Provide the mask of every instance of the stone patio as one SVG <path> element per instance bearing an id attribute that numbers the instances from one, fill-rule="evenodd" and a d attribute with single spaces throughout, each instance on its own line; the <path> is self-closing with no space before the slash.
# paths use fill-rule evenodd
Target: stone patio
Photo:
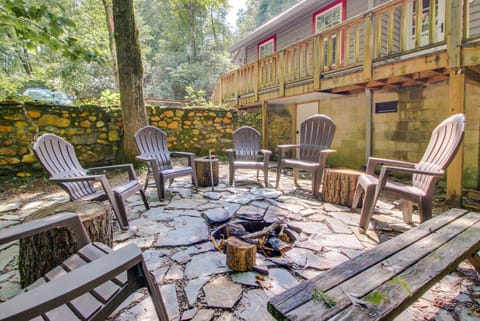
<path id="1" fill-rule="evenodd" d="M 177 179 L 169 189 L 169 201 L 159 202 L 155 189 L 146 189 L 152 208 L 146 212 L 140 197 L 128 200 L 130 230 L 121 232 L 115 222 L 114 230 L 114 247 L 118 248 L 133 242 L 143 249 L 148 268 L 152 271 L 160 288 L 171 320 L 252 320 L 273 320 L 265 306 L 270 297 L 283 291 L 371 248 L 383 241 L 412 227 L 403 223 L 401 213 L 392 201 L 384 196 L 377 204 L 377 212 L 367 234 L 363 235 L 358 233 L 359 210 L 352 210 L 347 207 L 322 202 L 311 197 L 309 179 L 300 179 L 301 188 L 296 188 L 291 177 L 282 177 L 280 189 L 273 189 L 275 172 L 270 173 L 272 187 L 264 188 L 255 181 L 254 171 L 242 171 L 235 187 L 228 186 L 227 165 L 220 164 L 220 184 L 214 187 L 200 188 L 197 192 L 190 188 L 190 179 Z M 281 257 L 267 257 L 257 254 L 257 265 L 268 270 L 268 275 L 251 272 L 234 272 L 226 266 L 224 253 L 215 250 L 210 240 L 211 231 L 226 221 L 239 218 L 269 221 L 282 220 L 295 235 L 296 240 L 291 249 Z M 403 313 L 397 320 L 477 320 L 480 316 L 480 282 L 475 270 L 465 261 L 452 273 L 446 277 Z M 38 196 L 36 202 L 23 203 L 14 200 L 0 205 L 0 228 L 19 223 L 22 219 L 40 208 L 67 201 L 67 194 L 61 193 Z M 20 290 L 18 273 L 15 269 L 18 244 L 9 244 L 0 249 L 0 300 L 6 300 Z M 144 289 L 133 295 L 111 316 L 110 320 L 156 320 L 153 304 Z M 441 213 L 446 209 L 436 205 L 434 213 Z"/>

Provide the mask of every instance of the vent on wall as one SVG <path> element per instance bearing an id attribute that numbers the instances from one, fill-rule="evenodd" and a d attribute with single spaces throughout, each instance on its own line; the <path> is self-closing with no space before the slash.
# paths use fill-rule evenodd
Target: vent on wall
<path id="1" fill-rule="evenodd" d="M 391 113 L 398 112 L 398 101 L 390 101 L 388 102 L 375 103 L 375 113 Z"/>

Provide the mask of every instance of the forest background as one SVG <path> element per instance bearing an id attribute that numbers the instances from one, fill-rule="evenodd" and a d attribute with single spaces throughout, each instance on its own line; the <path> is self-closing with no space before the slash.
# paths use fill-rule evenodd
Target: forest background
<path id="1" fill-rule="evenodd" d="M 118 91 L 118 71 L 115 51 L 114 26 L 111 0 L 0 0 L 0 100 L 16 97 L 26 88 L 39 87 L 64 91 L 78 103 L 85 102 L 107 103 Z M 231 7 L 227 0 L 135 0 L 135 21 L 138 32 L 144 73 L 144 97 L 181 100 L 186 99 L 204 103 L 209 99 L 219 75 L 223 74 L 235 68 L 230 62 L 228 47 L 268 20 L 300 0 L 247 0 L 244 7 L 237 12 L 236 26 L 229 26 L 227 16 Z"/>

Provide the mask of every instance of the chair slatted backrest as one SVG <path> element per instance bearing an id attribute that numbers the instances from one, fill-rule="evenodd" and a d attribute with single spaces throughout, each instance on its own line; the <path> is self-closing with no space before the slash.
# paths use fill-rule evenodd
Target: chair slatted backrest
<path id="1" fill-rule="evenodd" d="M 135 134 L 135 139 L 138 149 L 141 154 L 147 155 L 155 158 L 156 159 L 160 170 L 171 169 L 172 167 L 171 162 L 170 153 L 168 149 L 167 134 L 162 130 L 156 127 L 152 126 L 146 126 L 138 130 Z M 151 168 L 148 169 L 152 172 Z"/>
<path id="2" fill-rule="evenodd" d="M 321 150 L 329 149 L 333 140 L 336 130 L 336 126 L 332 119 L 325 115 L 317 114 L 307 118 L 301 123 L 300 134 L 300 148 L 299 159 L 304 160 L 318 162 Z"/>
<path id="3" fill-rule="evenodd" d="M 233 135 L 233 142 L 235 153 L 235 159 L 242 161 L 256 161 L 259 153 L 260 149 L 261 134 L 257 130 L 252 127 L 244 126 L 234 131 Z"/>
<path id="4" fill-rule="evenodd" d="M 44 134 L 38 138 L 33 147 L 35 153 L 38 159 L 46 171 L 50 174 L 51 178 L 61 178 L 82 177 L 87 175 L 85 170 L 81 165 L 77 157 L 73 146 L 62 138 L 54 134 Z M 95 194 L 96 190 L 93 185 L 93 184 L 87 181 L 83 181 L 81 182 L 74 182 L 60 183 L 61 186 L 69 193 L 71 200 L 76 200 L 88 195 Z"/>
<path id="5" fill-rule="evenodd" d="M 456 114 L 446 119 L 433 130 L 429 143 L 423 156 L 415 168 L 426 170 L 430 170 L 434 171 L 445 170 L 449 165 L 455 156 L 461 144 L 464 134 L 465 122 L 465 118 L 464 114 Z M 438 181 L 438 177 L 427 175 L 415 174 L 412 179 L 412 185 L 429 193 L 433 193 L 433 188 L 430 188 Z"/>

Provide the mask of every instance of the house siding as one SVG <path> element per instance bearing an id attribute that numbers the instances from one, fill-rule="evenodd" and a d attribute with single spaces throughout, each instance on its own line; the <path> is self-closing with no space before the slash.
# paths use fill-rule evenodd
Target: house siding
<path id="1" fill-rule="evenodd" d="M 479 37 L 480 35 L 480 0 L 474 0 L 470 5 L 470 28 L 469 33 L 471 37 Z"/>
<path id="2" fill-rule="evenodd" d="M 442 121 L 450 115 L 449 100 L 449 87 L 448 80 L 434 85 L 424 86 L 415 86 L 396 89 L 373 91 L 373 104 L 390 101 L 398 101 L 398 112 L 380 114 L 376 114 L 373 106 L 372 123 L 372 156 L 393 159 L 415 162 L 419 161 L 423 155 L 433 129 Z M 320 112 L 332 118 L 337 125 L 337 130 L 331 147 L 338 151 L 327 158 L 328 166 L 358 169 L 365 165 L 365 151 L 366 115 L 367 97 L 362 93 L 353 95 L 336 98 L 332 98 L 320 101 Z M 463 171 L 464 187 L 476 189 L 480 188 L 480 171 L 478 161 L 480 150 L 478 139 L 480 131 L 480 110 L 477 103 L 480 96 L 480 84 L 473 82 L 468 82 L 466 86 L 466 125 L 464 141 L 464 164 Z"/>
<path id="3" fill-rule="evenodd" d="M 296 19 L 284 25 L 275 32 L 264 35 L 264 38 L 255 40 L 247 46 L 247 64 L 255 62 L 258 58 L 257 51 L 257 44 L 274 35 L 277 37 L 277 51 L 285 48 L 308 37 L 312 36 L 312 15 L 319 10 L 335 2 L 336 1 L 324 1 L 312 4 L 310 11 L 296 17 Z M 368 1 L 346 1 L 346 19 L 350 18 L 368 10 Z M 387 2 L 387 0 L 377 1 L 379 3 Z"/>

